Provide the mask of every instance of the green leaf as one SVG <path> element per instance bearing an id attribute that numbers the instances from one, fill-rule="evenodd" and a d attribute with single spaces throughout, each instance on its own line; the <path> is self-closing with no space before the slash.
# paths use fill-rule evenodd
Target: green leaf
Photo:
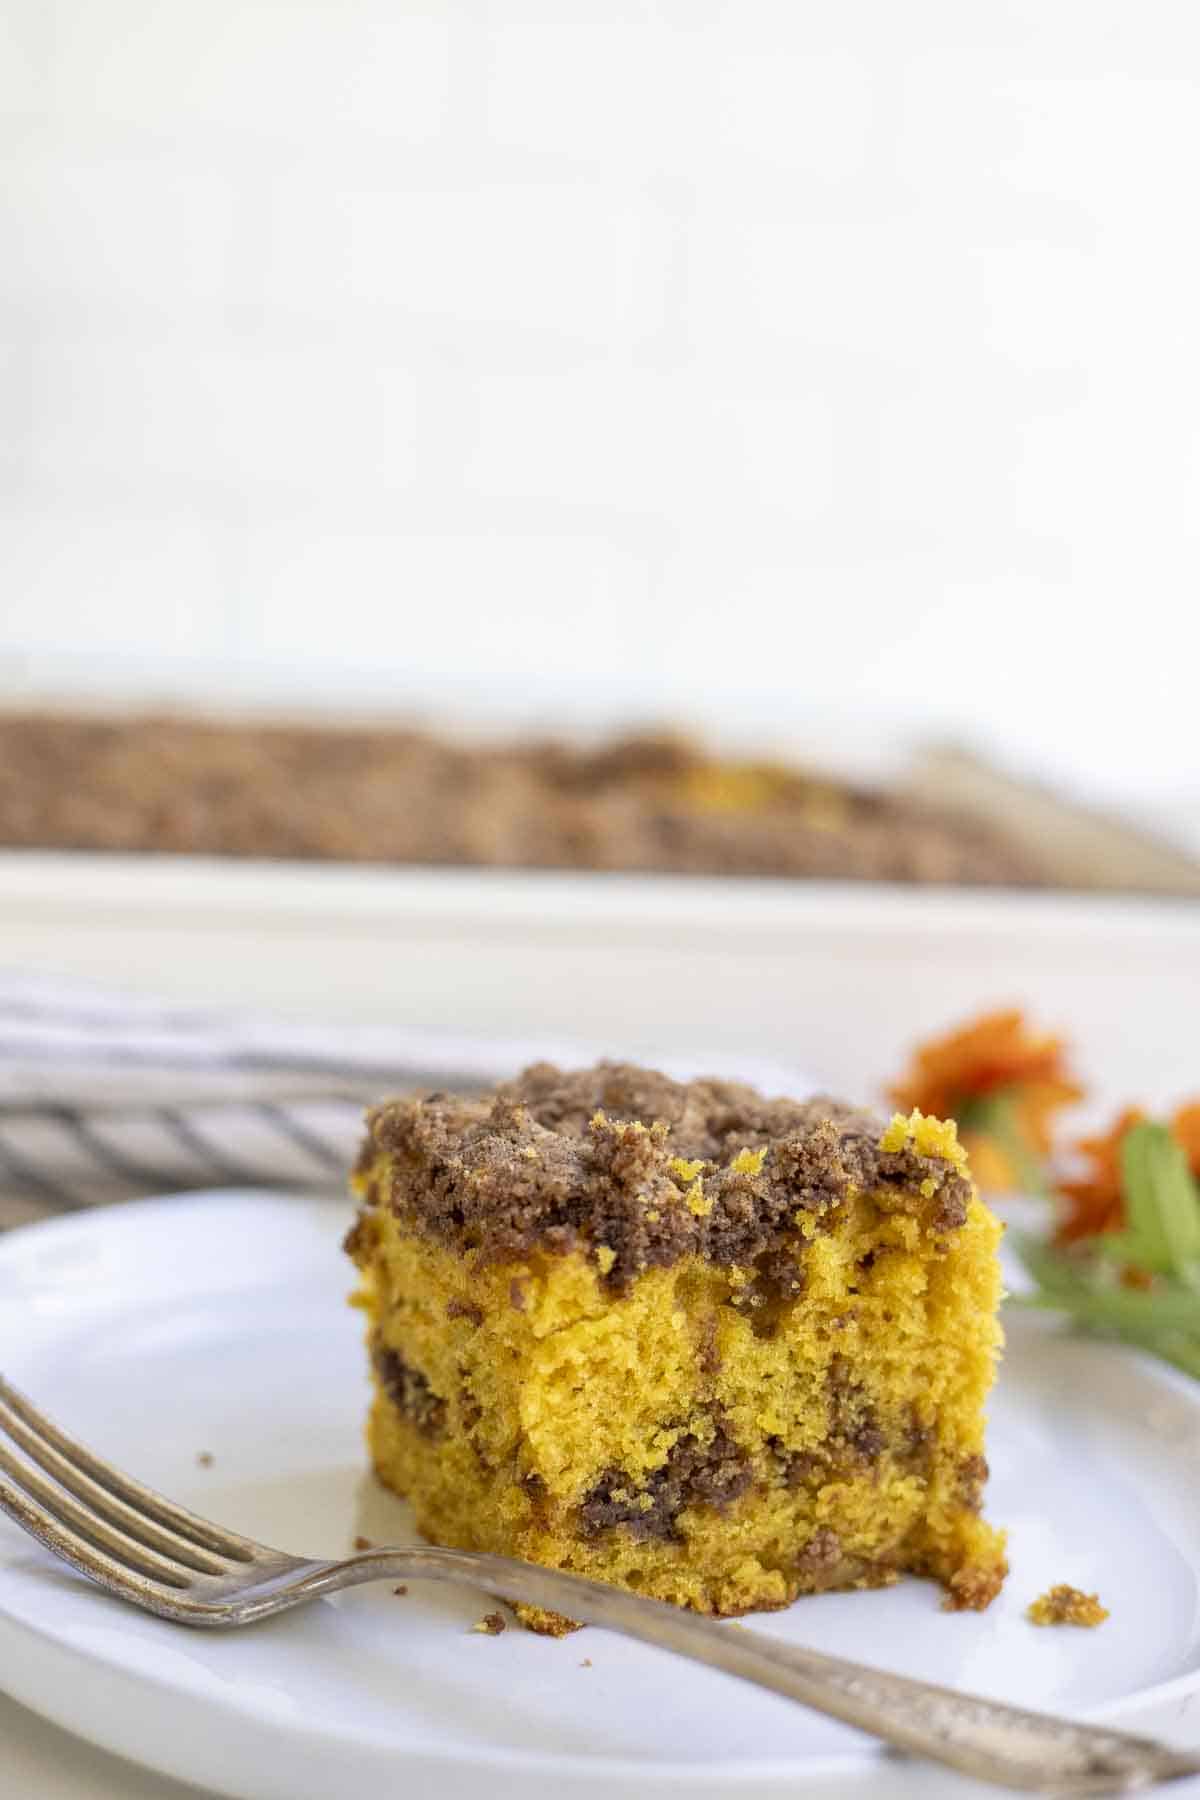
<path id="1" fill-rule="evenodd" d="M 1032 1197 L 1048 1198 L 1048 1189 L 1044 1170 L 1036 1155 L 1031 1151 L 1022 1134 L 1011 1094 L 1002 1088 L 990 1094 L 970 1097 L 955 1108 L 954 1115 L 961 1131 L 971 1130 L 993 1138 L 1012 1166 L 1023 1192 Z"/>
<path id="2" fill-rule="evenodd" d="M 1084 1305 L 1077 1308 L 1068 1300 L 1042 1294 L 1030 1296 L 1012 1296 L 1009 1303 L 1032 1309 L 1060 1311 L 1085 1331 L 1117 1340 L 1166 1360 L 1200 1380 L 1200 1324 L 1194 1329 L 1150 1329 L 1141 1321 L 1133 1323 L 1117 1317 L 1092 1313 Z"/>
<path id="3" fill-rule="evenodd" d="M 1075 1287 L 1041 1288 L 1033 1295 L 1013 1296 L 1020 1304 L 1065 1311 L 1081 1321 L 1097 1327 L 1137 1335 L 1139 1341 L 1147 1342 L 1165 1333 L 1180 1332 L 1194 1334 L 1200 1347 L 1200 1297 L 1189 1290 L 1178 1289 L 1142 1291 L 1114 1286 L 1103 1290 L 1091 1290 L 1081 1284 Z"/>
<path id="4" fill-rule="evenodd" d="M 1149 1273 L 1172 1274 L 1174 1266 L 1168 1254 L 1160 1252 L 1155 1245 L 1145 1242 L 1130 1231 L 1101 1234 L 1086 1241 L 1088 1250 L 1107 1263 L 1122 1267 L 1141 1269 Z"/>
<path id="5" fill-rule="evenodd" d="M 1084 1330 L 1118 1340 L 1155 1355 L 1200 1380 L 1200 1292 L 1170 1276 L 1160 1276 L 1152 1289 L 1132 1289 L 1119 1284 L 1112 1261 L 1104 1262 L 1085 1253 L 1060 1251 L 1045 1241 L 1025 1235 L 1015 1237 L 1015 1248 L 1037 1285 L 1034 1293 L 1010 1296 L 1011 1305 L 1059 1312 Z"/>
<path id="6" fill-rule="evenodd" d="M 1025 1233 L 1010 1233 L 1009 1240 L 1031 1277 L 1042 1287 L 1050 1291 L 1088 1291 L 1087 1286 L 1082 1280 L 1078 1262 L 1066 1257 L 1043 1240 Z"/>
<path id="7" fill-rule="evenodd" d="M 1193 1342 L 1183 1340 L 1165 1339 L 1157 1347 L 1154 1352 L 1194 1378 L 1200 1379 L 1200 1338 Z"/>
<path id="8" fill-rule="evenodd" d="M 1129 1129 L 1121 1143 L 1122 1178 L 1128 1225 L 1125 1238 L 1129 1258 L 1151 1271 L 1174 1273 L 1190 1283 L 1196 1280 L 1195 1264 L 1200 1257 L 1200 1199 L 1183 1150 L 1166 1127 L 1144 1121 Z"/>
<path id="9" fill-rule="evenodd" d="M 1081 1328 L 1144 1349 L 1200 1380 L 1200 1195 L 1180 1146 L 1165 1127 L 1143 1122 L 1127 1133 L 1121 1147 L 1123 1189 L 1128 1226 L 1122 1231 L 1100 1235 L 1068 1251 L 1039 1238 L 1017 1234 L 1014 1245 L 1037 1288 L 1032 1294 L 1013 1296 L 1013 1304 L 1060 1312 Z M 1151 1286 L 1129 1287 L 1119 1279 L 1122 1267 L 1134 1267 L 1154 1277 Z"/>

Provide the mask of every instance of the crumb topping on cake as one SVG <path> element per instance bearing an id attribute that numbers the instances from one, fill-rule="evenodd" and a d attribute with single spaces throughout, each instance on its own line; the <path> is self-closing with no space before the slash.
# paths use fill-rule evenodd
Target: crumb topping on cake
<path id="1" fill-rule="evenodd" d="M 1052 875 L 1023 845 L 989 822 L 895 792 L 842 782 L 802 768 L 721 757 L 673 734 L 639 734 L 596 746 L 532 740 L 464 744 L 393 723 L 330 724 L 169 716 L 0 714 L 0 845 L 308 859 L 397 864 L 562 868 L 978 884 L 1044 884 Z"/>
<path id="2" fill-rule="evenodd" d="M 850 1197 L 870 1193 L 880 1207 L 917 1213 L 923 1228 L 942 1235 L 966 1220 L 971 1188 L 953 1128 L 930 1118 L 884 1129 L 873 1115 L 824 1097 L 805 1101 L 765 1098 L 747 1085 L 704 1079 L 681 1084 L 660 1073 L 616 1062 L 570 1073 L 541 1062 L 484 1101 L 442 1094 L 396 1099 L 371 1111 L 358 1179 L 368 1195 L 422 1230 L 493 1260 L 516 1260 L 536 1248 L 553 1253 L 588 1245 L 605 1282 L 620 1289 L 643 1270 L 697 1255 L 721 1266 L 752 1268 L 801 1233 L 819 1232 Z M 801 1284 L 796 1266 L 790 1265 L 783 1273 L 794 1290 Z"/>

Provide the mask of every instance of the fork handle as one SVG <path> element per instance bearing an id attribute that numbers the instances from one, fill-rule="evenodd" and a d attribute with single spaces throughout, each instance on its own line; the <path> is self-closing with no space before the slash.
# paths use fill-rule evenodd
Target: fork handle
<path id="1" fill-rule="evenodd" d="M 507 1600 L 559 1612 L 574 1620 L 614 1630 L 765 1687 L 862 1730 L 900 1750 L 936 1761 L 975 1778 L 1030 1792 L 1074 1796 L 1118 1793 L 1200 1772 L 1200 1758 L 1141 1737 L 1046 1715 L 783 1643 L 752 1630 L 716 1621 L 616 1588 L 506 1557 L 435 1547 L 371 1551 L 313 1580 L 312 1593 L 388 1576 L 472 1583 Z"/>

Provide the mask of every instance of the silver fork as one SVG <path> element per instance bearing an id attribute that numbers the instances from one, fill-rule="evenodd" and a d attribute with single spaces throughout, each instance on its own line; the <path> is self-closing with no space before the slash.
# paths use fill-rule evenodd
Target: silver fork
<path id="1" fill-rule="evenodd" d="M 87 1578 L 151 1614 L 176 1623 L 211 1628 L 243 1627 L 345 1588 L 376 1580 L 429 1579 L 473 1586 L 511 1602 L 524 1603 L 617 1631 L 757 1684 L 870 1733 L 901 1751 L 930 1758 L 970 1776 L 1024 1791 L 1069 1796 L 1121 1793 L 1200 1773 L 1200 1755 L 1177 1751 L 1152 1740 L 1018 1708 L 792 1646 L 602 1584 L 501 1556 L 430 1546 L 372 1549 L 335 1561 L 291 1556 L 203 1519 L 101 1460 L 53 1424 L 11 1386 L 0 1378 L 0 1509 Z"/>

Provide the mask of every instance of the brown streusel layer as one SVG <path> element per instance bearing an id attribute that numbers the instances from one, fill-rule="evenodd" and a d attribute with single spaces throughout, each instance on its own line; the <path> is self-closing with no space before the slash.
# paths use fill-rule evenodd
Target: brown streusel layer
<path id="1" fill-rule="evenodd" d="M 716 758 L 680 738 L 649 735 L 619 739 L 595 750 L 537 741 L 468 746 L 404 728 L 200 720 L 177 716 L 94 717 L 49 714 L 0 714 L 0 846 L 176 853 L 423 865 L 461 865 L 817 877 L 941 884 L 1035 885 L 1050 880 L 1046 870 L 998 830 L 963 815 L 778 764 Z"/>
<path id="2" fill-rule="evenodd" d="M 359 1169 L 364 1176 L 386 1156 L 389 1188 L 377 1198 L 407 1224 L 493 1261 L 512 1261 L 536 1248 L 563 1253 L 584 1244 L 609 1285 L 619 1290 L 647 1268 L 668 1266 L 694 1253 L 717 1265 L 756 1265 L 761 1302 L 799 1292 L 803 1274 L 794 1259 L 796 1215 L 806 1214 L 818 1230 L 851 1193 L 869 1190 L 919 1217 L 924 1227 L 948 1234 L 964 1223 L 971 1192 L 969 1180 L 954 1163 L 911 1147 L 884 1151 L 879 1120 L 834 1100 L 765 1099 L 749 1086 L 717 1080 L 674 1081 L 665 1075 L 617 1062 L 568 1073 L 537 1063 L 485 1101 L 440 1094 L 394 1100 L 371 1111 Z M 787 1239 L 787 1257 L 775 1255 Z"/>

